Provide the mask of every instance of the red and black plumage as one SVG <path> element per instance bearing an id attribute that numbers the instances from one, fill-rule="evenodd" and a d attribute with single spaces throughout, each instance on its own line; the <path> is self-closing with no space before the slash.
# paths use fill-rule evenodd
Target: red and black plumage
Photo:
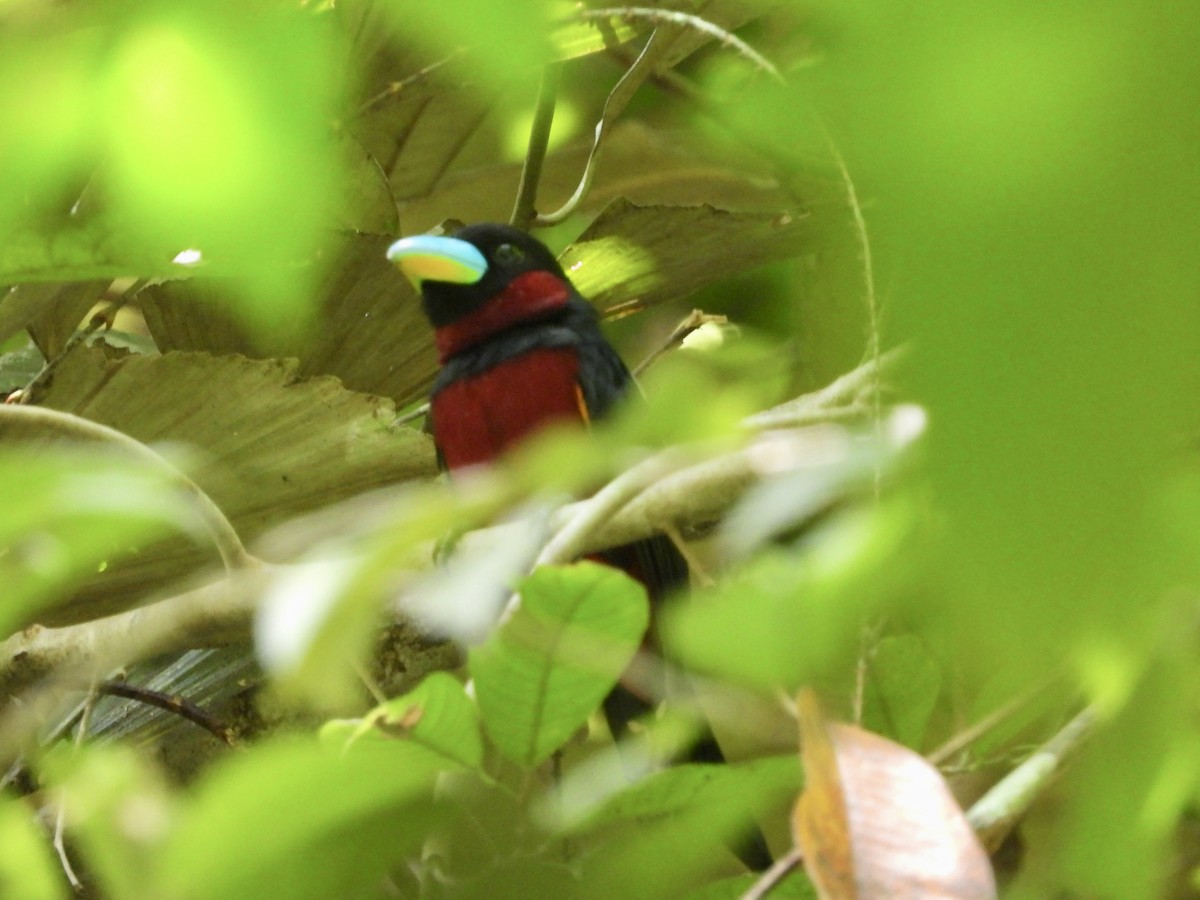
<path id="1" fill-rule="evenodd" d="M 601 331 L 595 309 L 579 294 L 549 249 L 529 234 L 507 225 L 480 224 L 464 227 L 450 239 L 423 236 L 398 242 L 388 254 L 420 287 L 424 311 L 433 326 L 441 367 L 431 393 L 431 426 L 440 457 L 451 472 L 475 464 L 491 462 L 536 431 L 554 422 L 599 420 L 607 416 L 633 385 L 628 369 Z M 628 571 L 646 585 L 653 601 L 687 581 L 686 563 L 665 537 L 656 537 L 602 554 L 603 559 Z M 459 273 L 438 268 L 450 252 L 458 252 Z M 477 279 L 457 282 L 422 275 L 428 271 L 444 276 Z"/>

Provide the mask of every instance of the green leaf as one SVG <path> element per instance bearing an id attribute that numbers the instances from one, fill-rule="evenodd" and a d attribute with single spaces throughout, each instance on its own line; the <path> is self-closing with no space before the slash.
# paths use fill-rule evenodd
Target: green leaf
<path id="1" fill-rule="evenodd" d="M 41 372 L 45 364 L 45 359 L 32 340 L 27 339 L 24 345 L 0 356 L 0 395 L 6 395 L 16 389 L 24 387 Z"/>
<path id="2" fill-rule="evenodd" d="M 546 39 L 548 20 L 548 4 L 540 0 L 514 0 L 500 5 L 486 0 L 448 0 L 435 4 L 406 0 L 389 0 L 380 6 L 407 38 L 421 41 L 436 52 L 449 53 L 465 46 L 471 50 L 471 64 L 479 68 L 489 82 L 510 82 L 520 73 L 533 70 L 550 58 L 550 47 Z"/>
<path id="3" fill-rule="evenodd" d="M 608 803 L 595 823 L 604 827 L 601 844 L 586 859 L 584 874 L 589 897 L 680 896 L 714 872 L 727 871 L 733 857 L 725 844 L 743 834 L 756 815 L 773 806 L 786 806 L 794 801 L 800 782 L 799 757 L 790 754 L 739 765 L 684 766 L 670 769 L 642 781 Z"/>
<path id="4" fill-rule="evenodd" d="M 413 690 L 378 707 L 356 722 L 337 721 L 326 726 L 322 733 L 322 739 L 344 739 L 344 746 L 350 753 L 361 742 L 402 740 L 422 746 L 456 764 L 477 770 L 483 764 L 483 746 L 477 709 L 467 696 L 461 683 L 448 673 L 436 672 L 429 675 Z"/>
<path id="5" fill-rule="evenodd" d="M 690 602 L 665 610 L 663 627 L 672 647 L 683 659 L 697 669 L 765 689 L 794 688 L 802 683 L 853 669 L 862 617 L 904 585 L 913 554 L 907 542 L 911 523 L 911 511 L 902 503 L 844 513 L 811 534 L 801 551 L 791 553 L 778 549 L 762 554 L 740 572 Z"/>
<path id="6" fill-rule="evenodd" d="M 23 803 L 0 798 L 0 895 L 10 900 L 55 900 L 67 896 L 66 886 L 60 875 L 60 868 L 55 859 L 45 832 L 36 824 L 32 809 Z"/>
<path id="7" fill-rule="evenodd" d="M 432 823 L 429 802 L 436 774 L 445 767 L 445 759 L 411 743 L 361 741 L 351 754 L 307 740 L 279 740 L 261 745 L 214 768 L 196 788 L 195 796 L 156 862 L 154 895 L 200 900 L 204 898 L 256 897 L 321 898 L 333 896 L 357 896 L 421 842 Z"/>
<path id="8" fill-rule="evenodd" d="M 664 820 L 690 810 L 710 810 L 735 811 L 748 822 L 768 808 L 784 806 L 793 801 L 800 790 L 802 776 L 799 756 L 791 755 L 761 759 L 739 764 L 686 764 L 665 769 L 641 780 L 608 800 L 572 831 L 587 831 L 624 823 Z"/>
<path id="9" fill-rule="evenodd" d="M 521 603 L 514 614 L 482 645 L 471 652 L 469 663 L 486 729 L 500 751 L 512 761 L 531 768 L 544 760 L 582 727 L 619 678 L 637 648 L 648 625 L 648 604 L 644 588 L 624 573 L 607 566 L 587 561 L 568 566 L 540 568 L 520 584 Z"/>
<path id="10" fill-rule="evenodd" d="M 920 750 L 941 686 L 941 668 L 921 638 L 910 635 L 885 637 L 873 650 L 868 661 L 864 697 L 863 726 L 869 730 L 892 738 L 908 747 Z"/>

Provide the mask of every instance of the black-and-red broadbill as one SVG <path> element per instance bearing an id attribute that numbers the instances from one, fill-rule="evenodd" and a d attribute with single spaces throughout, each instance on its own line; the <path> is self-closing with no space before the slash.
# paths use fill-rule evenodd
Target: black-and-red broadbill
<path id="1" fill-rule="evenodd" d="M 451 471 L 494 460 L 536 430 L 558 421 L 590 422 L 607 416 L 633 385 L 630 372 L 600 330 L 597 312 L 577 291 L 549 249 L 531 235 L 505 224 L 474 224 L 458 230 L 453 237 L 426 235 L 403 238 L 390 246 L 387 255 L 419 290 L 425 312 L 433 327 L 441 366 L 432 390 L 430 415 L 434 440 L 443 463 Z M 669 539 L 658 536 L 600 554 L 603 560 L 630 573 L 647 587 L 652 603 L 687 580 L 686 563 Z M 633 718 L 647 710 L 648 705 L 620 687 L 605 702 L 606 718 L 618 737 Z M 720 751 L 710 737 L 693 749 L 692 760 L 720 760 Z M 761 867 L 765 847 L 750 863 Z"/>

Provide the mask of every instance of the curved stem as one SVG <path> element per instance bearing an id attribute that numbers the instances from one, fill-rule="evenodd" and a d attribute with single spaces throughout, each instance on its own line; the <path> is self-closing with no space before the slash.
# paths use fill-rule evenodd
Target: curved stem
<path id="1" fill-rule="evenodd" d="M 255 560 L 246 550 L 231 522 L 211 498 L 190 478 L 148 446 L 115 429 L 69 413 L 42 407 L 11 405 L 2 405 L 0 409 L 0 425 L 11 424 L 34 427 L 79 440 L 99 442 L 116 446 L 165 473 L 188 496 L 220 555 L 226 570 L 242 569 L 254 564 Z"/>
<path id="2" fill-rule="evenodd" d="M 593 143 L 580 181 L 573 195 L 557 211 L 543 215 L 537 215 L 532 224 L 539 226 L 547 226 L 561 223 L 574 213 L 590 190 L 599 161 L 600 149 L 612 121 L 616 119 L 628 104 L 640 86 L 652 72 L 665 47 L 657 28 L 650 36 L 638 57 L 613 88 L 605 102 L 600 119 L 596 126 Z"/>

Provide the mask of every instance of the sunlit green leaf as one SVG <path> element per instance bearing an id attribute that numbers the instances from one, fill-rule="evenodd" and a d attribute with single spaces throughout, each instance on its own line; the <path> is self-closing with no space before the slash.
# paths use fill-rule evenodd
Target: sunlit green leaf
<path id="1" fill-rule="evenodd" d="M 908 575 L 900 553 L 906 546 L 909 512 L 902 506 L 845 515 L 813 533 L 800 551 L 778 550 L 764 554 L 693 602 L 675 606 L 664 619 L 674 648 L 697 669 L 761 687 L 793 689 L 800 684 L 853 666 L 862 618 L 873 605 L 895 594 Z"/>
<path id="2" fill-rule="evenodd" d="M 644 589 L 624 573 L 596 563 L 584 562 L 568 566 L 541 568 L 518 586 L 522 601 L 516 612 L 481 646 L 472 650 L 469 663 L 486 729 L 498 748 L 510 759 L 525 766 L 535 766 L 572 736 L 587 720 L 616 681 L 639 644 L 647 626 L 648 606 Z"/>
<path id="3" fill-rule="evenodd" d="M 474 703 L 466 696 L 462 684 L 451 675 L 439 672 L 427 676 L 416 689 L 380 706 L 356 722 L 337 722 L 327 725 L 322 734 L 323 740 L 343 740 L 350 753 L 358 742 L 398 740 L 413 742 L 445 757 L 448 762 L 478 769 L 483 763 L 483 747 L 478 716 Z"/>
<path id="4" fill-rule="evenodd" d="M 615 19 L 608 22 L 606 28 L 593 21 L 568 21 L 557 26 L 549 35 L 557 59 L 566 60 L 600 52 L 612 46 L 618 46 L 633 37 L 641 30 L 636 23 Z"/>
<path id="5" fill-rule="evenodd" d="M 174 834 L 155 863 L 154 882 L 159 892 L 191 900 L 237 896 L 316 898 L 357 895 L 419 843 L 431 825 L 431 812 L 423 812 L 414 803 L 431 794 L 435 774 L 444 766 L 444 760 L 416 744 L 396 742 L 364 742 L 351 754 L 304 739 L 266 743 L 215 768 L 198 787 Z"/>

